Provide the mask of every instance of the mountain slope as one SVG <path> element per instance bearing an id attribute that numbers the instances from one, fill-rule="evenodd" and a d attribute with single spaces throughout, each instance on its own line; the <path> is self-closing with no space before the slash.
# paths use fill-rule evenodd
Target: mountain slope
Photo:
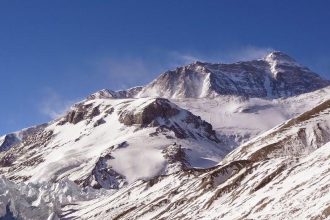
<path id="1" fill-rule="evenodd" d="M 246 159 L 254 160 L 265 159 L 272 157 L 296 156 L 306 155 L 314 151 L 326 143 L 330 141 L 330 101 L 329 99 L 310 110 L 272 129 L 244 144 L 239 148 L 230 153 L 225 160 Z"/>
<path id="2" fill-rule="evenodd" d="M 67 207 L 68 209 L 75 208 L 75 212 L 64 215 L 68 217 L 79 216 L 84 219 L 92 218 L 99 219 L 109 218 L 114 219 L 215 219 L 223 218 L 228 219 L 326 219 L 330 217 L 330 200 L 328 196 L 330 192 L 329 184 L 330 180 L 330 155 L 329 130 L 320 132 L 328 126 L 330 109 L 329 100 L 310 110 L 240 147 L 224 159 L 220 165 L 207 169 L 191 169 L 170 175 L 158 177 L 148 181 L 138 181 L 126 187 L 119 192 L 111 195 Z M 306 135 L 300 135 L 295 132 L 305 128 Z M 273 153 L 264 149 L 269 146 Z M 280 141 L 284 139 L 285 143 Z"/>
<path id="3" fill-rule="evenodd" d="M 245 98 L 234 96 L 218 96 L 214 98 L 186 99 L 175 100 L 175 99 L 170 100 L 179 106 L 185 109 L 189 109 L 193 114 L 198 115 L 211 124 L 217 133 L 219 138 L 221 138 L 229 148 L 235 148 L 239 145 L 258 135 L 291 118 L 295 117 L 304 112 L 325 101 L 330 98 L 330 86 L 316 91 L 286 98 L 275 99 L 253 98 Z"/>
<path id="4" fill-rule="evenodd" d="M 7 177 L 18 182 L 23 181 L 58 181 L 64 178 L 68 178 L 83 186 L 92 186 L 96 188 L 118 188 L 139 178 L 150 178 L 157 175 L 169 173 L 188 167 L 208 167 L 216 164 L 230 150 L 225 148 L 214 132 L 211 125 L 189 112 L 164 99 L 156 98 L 146 98 L 144 99 L 102 99 L 86 100 L 75 105 L 66 115 L 27 137 L 21 142 L 13 146 L 7 151 L 0 153 L 0 170 Z M 143 163 L 148 160 L 148 164 Z"/>

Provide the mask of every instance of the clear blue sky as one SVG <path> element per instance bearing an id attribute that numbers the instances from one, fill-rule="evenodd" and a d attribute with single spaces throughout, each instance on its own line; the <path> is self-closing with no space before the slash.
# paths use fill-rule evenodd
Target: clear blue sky
<path id="1" fill-rule="evenodd" d="M 30 1 L 2 0 L 0 4 L 0 93 L 1 104 L 0 113 L 0 134 L 48 121 L 71 103 L 80 99 L 97 90 L 104 88 L 121 89 L 146 83 L 163 71 L 196 59 L 218 62 L 228 62 L 240 59 L 248 59 L 259 56 L 272 49 L 284 51 L 305 65 L 324 76 L 330 78 L 330 2 L 326 0 L 313 1 L 293 0 L 288 1 L 272 0 L 230 0 L 226 1 L 216 0 L 140 0 L 96 1 L 84 0 Z"/>

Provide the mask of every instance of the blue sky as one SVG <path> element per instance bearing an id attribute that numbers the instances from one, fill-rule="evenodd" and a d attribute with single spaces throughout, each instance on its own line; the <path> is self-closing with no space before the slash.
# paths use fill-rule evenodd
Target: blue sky
<path id="1" fill-rule="evenodd" d="M 284 51 L 302 63 L 325 77 L 330 78 L 330 2 L 325 0 L 314 1 L 292 0 L 288 1 L 270 0 L 226 0 L 167 0 L 163 1 L 149 0 L 130 1 L 90 0 L 27 1 L 3 0 L 0 4 L 0 97 L 1 102 L 0 115 L 0 135 L 47 121 L 56 116 L 73 102 L 81 99 L 91 93 L 103 88 L 122 89 L 137 85 L 145 84 L 164 71 L 197 59 L 216 62 L 229 62 L 241 59 L 249 59 L 261 56 L 271 49 Z"/>

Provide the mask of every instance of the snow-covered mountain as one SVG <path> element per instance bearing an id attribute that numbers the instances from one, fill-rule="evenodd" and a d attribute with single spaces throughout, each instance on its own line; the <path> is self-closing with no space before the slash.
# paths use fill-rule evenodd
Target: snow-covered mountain
<path id="1" fill-rule="evenodd" d="M 245 98 L 233 96 L 219 96 L 215 98 L 190 99 L 170 100 L 185 109 L 189 109 L 193 113 L 200 116 L 212 125 L 218 136 L 229 148 L 234 148 L 254 137 L 266 131 L 283 122 L 304 112 L 330 98 L 330 86 L 316 91 L 291 97 L 275 99 L 251 98 Z"/>
<path id="2" fill-rule="evenodd" d="M 186 66 L 179 67 L 174 70 L 167 71 L 148 84 L 144 86 L 135 87 L 127 90 L 115 91 L 105 89 L 91 95 L 90 97 L 127 98 L 152 97 L 159 97 L 175 99 L 188 98 L 196 98 L 215 97 L 221 95 L 230 95 L 248 97 L 277 98 L 293 96 L 313 91 L 330 85 L 330 81 L 324 79 L 306 67 L 302 66 L 289 56 L 282 52 L 276 51 L 269 54 L 262 59 L 229 64 L 219 63 L 217 64 L 197 61 Z"/>
<path id="3" fill-rule="evenodd" d="M 120 91 L 100 90 L 74 105 L 63 116 L 48 123 L 26 129 L 0 137 L 0 198 L 0 217 L 30 219 L 229 219 L 324 219 L 330 215 L 327 183 L 330 179 L 329 165 L 330 117 L 330 91 L 329 82 L 296 62 L 292 57 L 280 52 L 272 52 L 263 59 L 229 64 L 214 64 L 198 62 L 166 72 L 147 85 Z M 306 213 L 306 201 L 313 208 Z"/>
<path id="4" fill-rule="evenodd" d="M 81 190 L 74 184 L 66 179 L 54 184 L 42 184 L 16 185 L 4 179 L 0 179 L 1 186 L 0 191 L 4 195 L 0 214 L 11 216 L 18 212 L 22 216 L 31 216 L 25 219 L 38 219 L 39 214 L 53 220 L 57 216 L 64 219 L 326 219 L 330 217 L 329 206 L 330 159 L 329 124 L 329 114 L 330 108 L 329 101 L 325 101 L 306 112 L 286 122 L 246 143 L 230 154 L 217 166 L 205 169 L 188 168 L 166 175 L 155 176 L 154 178 L 134 181 L 119 190 L 101 191 L 86 188 L 87 192 Z M 26 208 L 27 205 L 41 207 L 42 209 Z"/>
<path id="5" fill-rule="evenodd" d="M 162 74 L 155 80 L 143 87 L 136 87 L 139 89 L 130 90 L 126 93 L 122 91 L 114 95 L 124 97 L 128 94 L 138 97 L 150 97 L 179 98 L 190 98 L 213 97 L 219 95 L 235 95 L 249 97 L 266 97 L 275 98 L 292 96 L 316 90 L 326 86 L 330 85 L 329 81 L 322 78 L 307 68 L 299 64 L 292 58 L 281 52 L 272 52 L 262 59 L 228 64 L 215 64 L 203 62 L 198 62 L 169 71 Z"/>
<path id="6" fill-rule="evenodd" d="M 148 181 L 138 181 L 119 192 L 117 192 L 106 198 L 100 198 L 67 207 L 67 210 L 78 208 L 73 214 L 66 211 L 68 217 L 80 216 L 84 219 L 92 218 L 97 219 L 109 218 L 114 219 L 263 219 L 328 219 L 330 215 L 329 208 L 330 200 L 329 196 L 330 190 L 329 186 L 330 178 L 330 132 L 329 128 L 330 122 L 330 100 L 284 123 L 270 131 L 241 146 L 222 161 L 220 165 L 207 169 L 191 169 L 170 175 L 158 177 Z"/>
<path id="7" fill-rule="evenodd" d="M 52 122 L 30 135 L 22 141 L 1 154 L 0 171 L 9 179 L 17 181 L 58 181 L 64 178 L 68 178 L 83 186 L 91 186 L 95 188 L 119 188 L 128 183 L 140 178 L 148 178 L 158 175 L 171 173 L 187 167 L 209 167 L 216 164 L 229 152 L 217 137 L 211 125 L 198 117 L 165 99 L 159 98 L 143 98 L 139 99 L 102 99 L 86 100 L 73 106 L 70 112 L 61 118 Z M 171 158 L 171 154 L 182 154 L 182 158 L 178 157 Z"/>

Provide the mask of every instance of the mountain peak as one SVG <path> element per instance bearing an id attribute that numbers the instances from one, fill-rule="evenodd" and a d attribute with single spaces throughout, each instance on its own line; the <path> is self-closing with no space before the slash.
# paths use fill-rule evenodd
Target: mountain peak
<path id="1" fill-rule="evenodd" d="M 287 63 L 295 63 L 296 65 L 296 60 L 291 57 L 287 54 L 283 52 L 279 51 L 273 51 L 265 56 L 264 60 L 265 60 L 270 63 L 274 62 Z"/>
<path id="2" fill-rule="evenodd" d="M 330 85 L 329 81 L 324 79 L 304 66 L 299 64 L 291 57 L 285 53 L 280 51 L 273 51 L 267 55 L 261 60 L 257 60 L 225 64 L 221 63 L 211 63 L 199 61 L 164 72 L 158 77 L 147 85 L 135 87 L 127 90 L 114 91 L 108 90 L 101 90 L 91 95 L 86 99 L 111 98 L 115 99 L 126 98 L 158 97 L 174 99 L 187 98 L 198 98 L 213 97 L 221 95 L 229 95 L 249 97 L 269 97 L 276 98 L 293 96 L 317 90 L 326 86 Z"/>

